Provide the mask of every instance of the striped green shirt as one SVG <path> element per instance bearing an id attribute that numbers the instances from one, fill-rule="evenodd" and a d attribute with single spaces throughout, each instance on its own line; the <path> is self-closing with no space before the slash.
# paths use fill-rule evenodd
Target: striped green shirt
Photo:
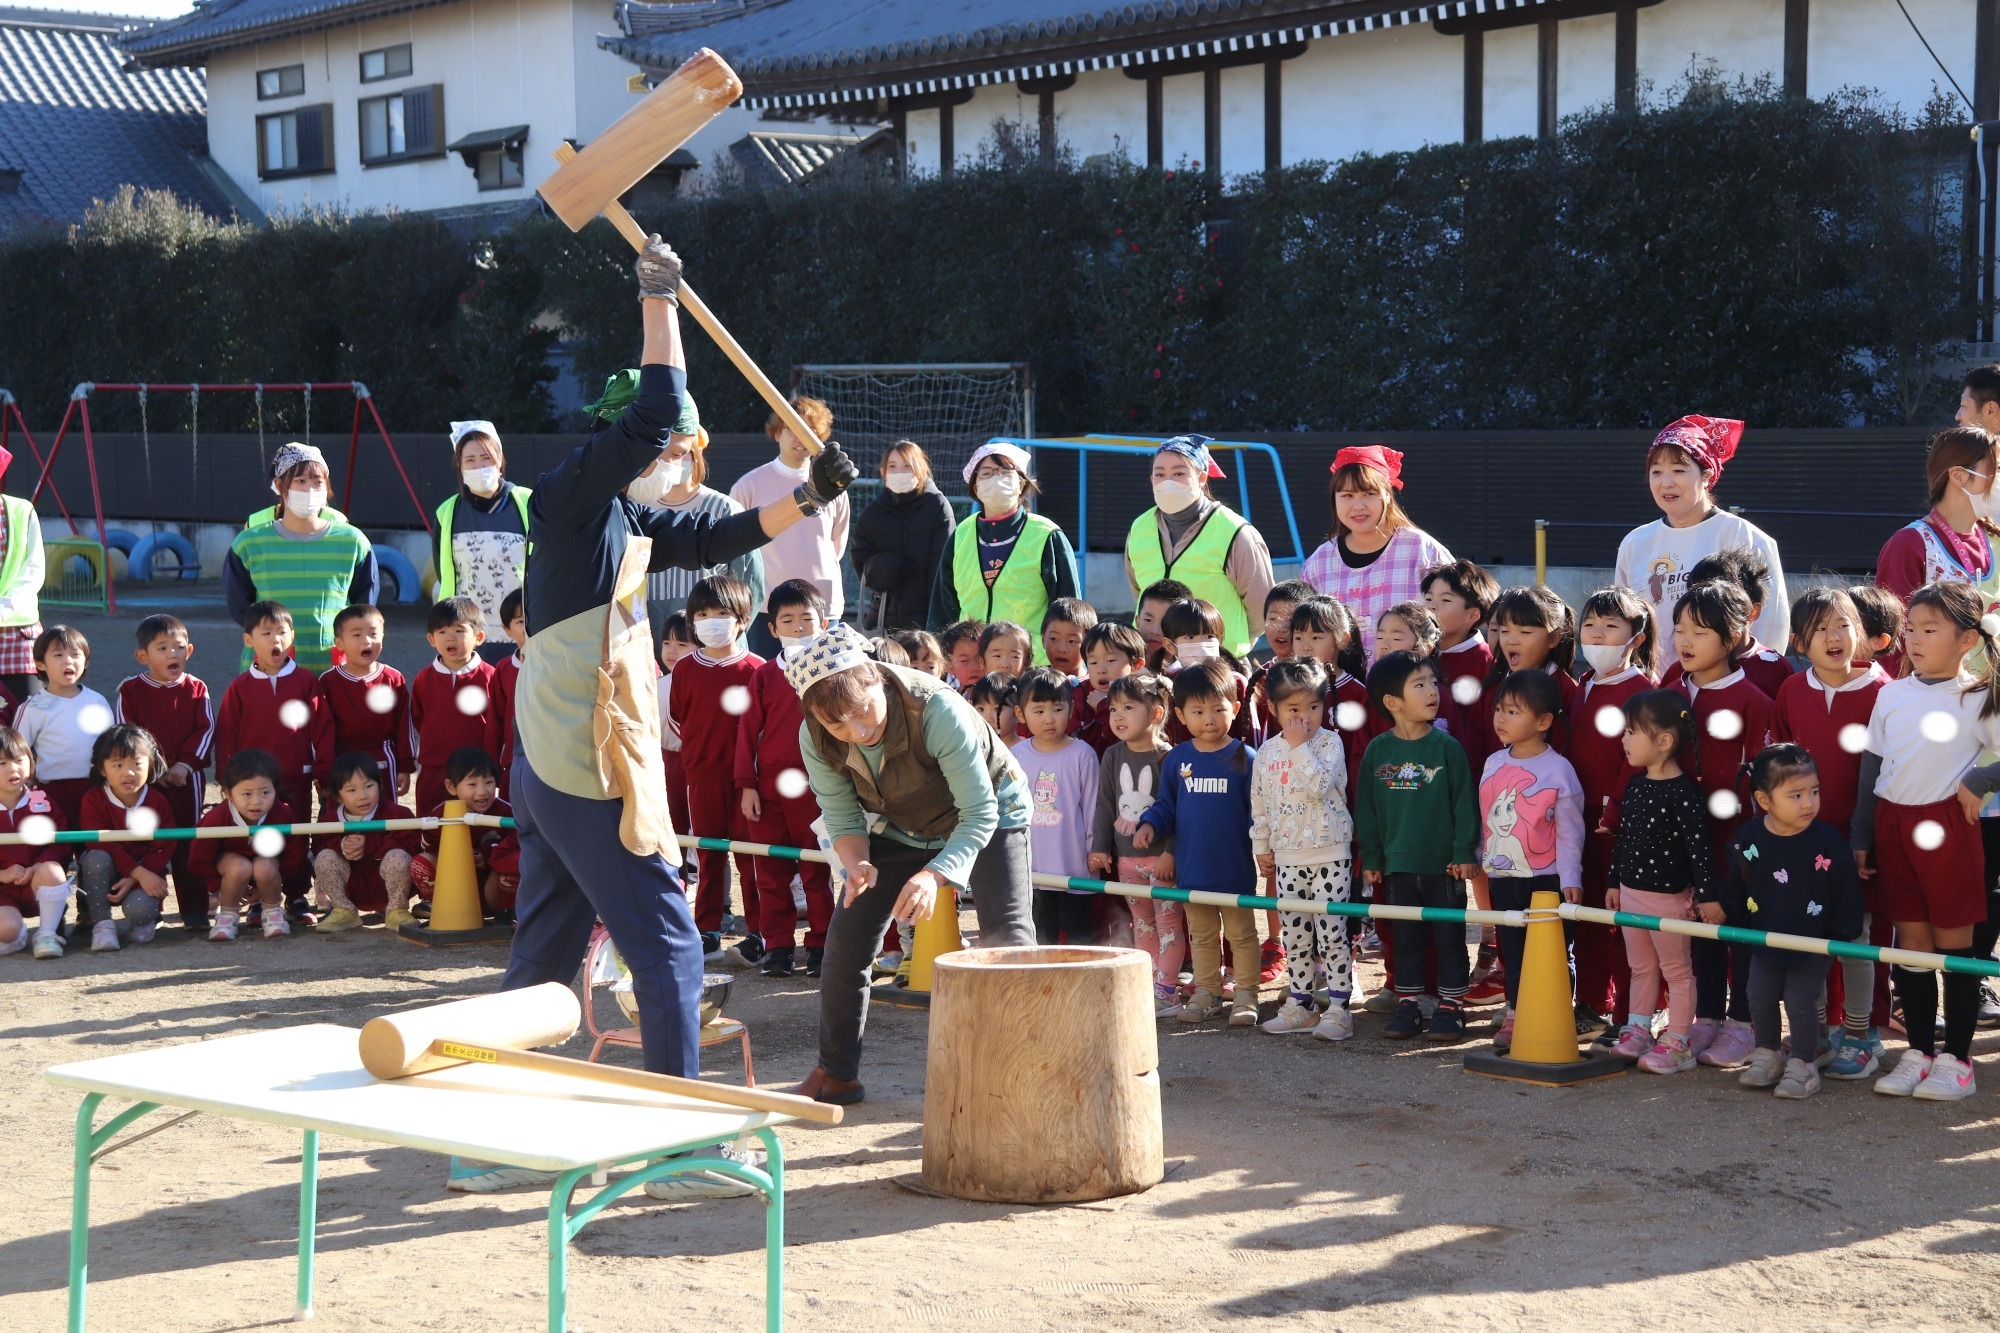
<path id="1" fill-rule="evenodd" d="M 295 633 L 295 658 L 300 668 L 317 674 L 331 668 L 332 624 L 334 616 L 346 605 L 357 565 L 373 549 L 365 535 L 350 525 L 335 523 L 313 538 L 299 539 L 286 534 L 274 521 L 243 530 L 230 547 L 251 578 L 257 599 L 281 601 L 293 615 Z M 251 657 L 246 646 L 242 665 L 247 669 Z"/>

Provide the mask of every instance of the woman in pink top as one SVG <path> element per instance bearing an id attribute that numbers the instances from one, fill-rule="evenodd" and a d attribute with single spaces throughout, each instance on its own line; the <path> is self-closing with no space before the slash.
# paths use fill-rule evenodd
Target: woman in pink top
<path id="1" fill-rule="evenodd" d="M 1422 578 L 1425 571 L 1454 561 L 1453 553 L 1409 520 L 1394 495 L 1401 487 L 1402 453 L 1380 445 L 1341 448 L 1332 463 L 1331 502 L 1335 523 L 1329 538 L 1305 561 L 1303 576 L 1319 593 L 1337 599 L 1352 612 L 1359 626 L 1365 655 L 1373 661 L 1375 626 L 1381 614 L 1397 603 L 1422 600 Z"/>

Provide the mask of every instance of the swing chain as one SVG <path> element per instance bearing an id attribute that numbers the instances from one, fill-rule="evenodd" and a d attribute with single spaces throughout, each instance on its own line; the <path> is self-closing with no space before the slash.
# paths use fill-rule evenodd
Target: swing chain
<path id="1" fill-rule="evenodd" d="M 198 422 L 200 391 L 200 385 L 191 385 L 190 396 L 190 476 L 191 486 L 198 469 Z"/>
<path id="2" fill-rule="evenodd" d="M 153 478 L 150 453 L 150 433 L 148 413 L 149 385 L 142 383 L 138 386 L 137 397 L 141 417 L 142 433 L 142 448 L 148 492 L 153 490 Z"/>
<path id="3" fill-rule="evenodd" d="M 263 407 L 264 387 L 260 381 L 254 385 L 255 399 L 255 407 L 259 445 L 260 466 L 267 466 L 267 460 L 265 442 L 265 427 Z"/>

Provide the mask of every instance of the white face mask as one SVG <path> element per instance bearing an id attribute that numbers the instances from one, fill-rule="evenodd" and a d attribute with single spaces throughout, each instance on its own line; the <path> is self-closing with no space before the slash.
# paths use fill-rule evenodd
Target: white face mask
<path id="1" fill-rule="evenodd" d="M 1630 647 L 1628 643 L 1619 645 L 1578 645 L 1579 650 L 1594 673 L 1602 678 L 1619 670 Z"/>
<path id="2" fill-rule="evenodd" d="M 659 471 L 664 480 L 666 491 L 677 489 L 687 481 L 692 474 L 691 459 L 684 457 L 671 460 L 662 460 L 659 466 Z"/>
<path id="3" fill-rule="evenodd" d="M 2000 511 L 2000 484 L 1992 484 L 1984 493 L 1975 493 L 1965 489 L 1965 495 L 1976 520 L 1991 521 L 1995 518 L 1996 511 Z M 1985 474 L 1972 474 L 1982 476 Z"/>
<path id="4" fill-rule="evenodd" d="M 1022 490 L 1023 478 L 1017 473 L 1010 471 L 992 474 L 978 480 L 975 487 L 975 495 L 990 512 L 1003 513 L 1017 507 Z"/>
<path id="5" fill-rule="evenodd" d="M 1175 649 L 1177 661 L 1183 666 L 1196 665 L 1204 661 L 1219 658 L 1220 654 L 1220 645 L 1218 640 L 1211 638 L 1196 640 L 1187 640 L 1177 644 Z"/>
<path id="6" fill-rule="evenodd" d="M 285 505 L 289 512 L 301 518 L 316 518 L 327 503 L 327 491 L 323 488 L 289 489 L 285 495 Z"/>
<path id="7" fill-rule="evenodd" d="M 916 476 L 912 471 L 900 469 L 892 469 L 885 472 L 883 480 L 885 488 L 892 493 L 905 494 L 912 492 L 917 488 Z"/>
<path id="8" fill-rule="evenodd" d="M 1200 492 L 1185 483 L 1175 480 L 1164 480 L 1153 483 L 1153 496 L 1158 509 L 1169 515 L 1179 514 L 1200 500 Z"/>
<path id="9" fill-rule="evenodd" d="M 709 648 L 720 648 L 731 644 L 737 636 L 736 623 L 731 617 L 705 617 L 693 620 L 693 628 L 700 643 Z"/>
<path id="10" fill-rule="evenodd" d="M 636 478 L 627 485 L 625 493 L 634 502 L 651 506 L 660 505 L 673 484 L 667 478 L 667 465 L 661 463 L 654 466 L 651 472 Z"/>
<path id="11" fill-rule="evenodd" d="M 777 637 L 783 651 L 789 652 L 803 648 L 806 644 L 810 643 L 815 636 L 810 635 L 794 637 L 781 635 Z"/>
<path id="12" fill-rule="evenodd" d="M 491 465 L 466 469 L 462 474 L 465 485 L 473 494 L 483 497 L 491 496 L 499 489 L 501 474 L 498 467 Z"/>

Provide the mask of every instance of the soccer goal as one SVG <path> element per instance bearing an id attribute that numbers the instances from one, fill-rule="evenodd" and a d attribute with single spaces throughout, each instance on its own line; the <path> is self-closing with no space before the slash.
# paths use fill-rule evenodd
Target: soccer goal
<path id="1" fill-rule="evenodd" d="M 950 494 L 964 494 L 961 470 L 974 449 L 995 435 L 1029 437 L 1033 435 L 1033 381 L 1029 363 L 807 364 L 792 367 L 792 392 L 822 399 L 835 414 L 834 434 L 867 478 L 877 471 L 885 449 L 899 439 L 912 439 L 924 448 L 940 488 Z"/>

